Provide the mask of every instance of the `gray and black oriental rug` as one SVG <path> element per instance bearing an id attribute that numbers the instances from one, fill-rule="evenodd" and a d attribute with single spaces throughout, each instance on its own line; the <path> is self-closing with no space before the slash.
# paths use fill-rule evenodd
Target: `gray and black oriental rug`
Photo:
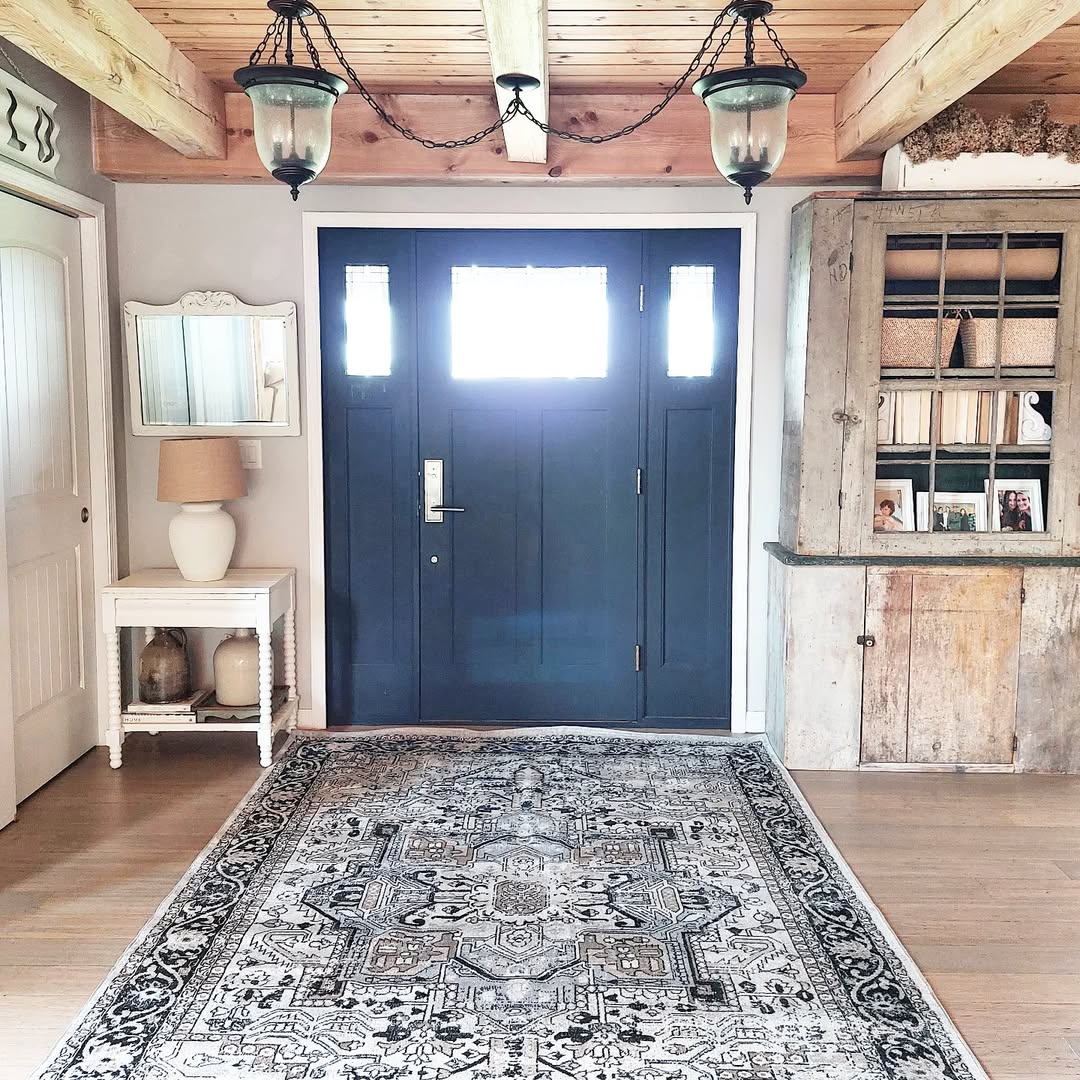
<path id="1" fill-rule="evenodd" d="M 49 1080 L 859 1080 L 983 1080 L 985 1075 L 762 741 L 618 735 L 572 728 L 496 733 L 296 735 L 119 963 L 40 1073 Z"/>

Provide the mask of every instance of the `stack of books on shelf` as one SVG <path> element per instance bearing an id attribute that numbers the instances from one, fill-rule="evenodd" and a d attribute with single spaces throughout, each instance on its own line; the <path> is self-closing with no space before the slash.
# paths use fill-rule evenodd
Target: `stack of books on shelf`
<path id="1" fill-rule="evenodd" d="M 935 430 L 931 431 L 932 390 L 884 392 L 879 396 L 878 441 L 880 445 L 925 445 L 932 441 L 942 445 L 990 445 L 992 425 L 994 440 L 998 445 L 1016 445 L 1019 440 L 1021 398 L 1018 392 L 998 391 L 996 418 L 994 412 L 994 391 L 959 390 L 941 392 Z"/>
<path id="2" fill-rule="evenodd" d="M 155 718 L 167 717 L 171 720 L 183 719 L 195 723 L 197 719 L 197 709 L 204 702 L 211 692 L 203 688 L 191 692 L 188 696 L 177 701 L 164 703 L 149 703 L 137 700 L 129 703 L 125 712 L 134 719 L 151 721 Z"/>

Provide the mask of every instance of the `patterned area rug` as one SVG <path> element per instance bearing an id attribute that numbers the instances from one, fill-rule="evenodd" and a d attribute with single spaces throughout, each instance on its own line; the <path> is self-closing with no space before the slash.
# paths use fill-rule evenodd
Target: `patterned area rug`
<path id="1" fill-rule="evenodd" d="M 501 734 L 298 735 L 250 794 L 114 970 L 39 1075 L 64 1080 L 701 1080 L 973 1080 L 986 1077 L 881 917 L 856 883 L 763 742 L 546 730 Z"/>

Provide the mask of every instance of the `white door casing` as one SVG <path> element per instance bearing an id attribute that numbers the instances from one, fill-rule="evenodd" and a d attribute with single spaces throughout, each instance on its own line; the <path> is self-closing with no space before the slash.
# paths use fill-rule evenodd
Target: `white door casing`
<path id="1" fill-rule="evenodd" d="M 14 749 L 14 799 L 20 801 L 97 743 L 93 541 L 90 520 L 91 494 L 80 227 L 78 220 L 5 193 L 0 196 L 0 443 L 0 530 L 5 548 L 0 566 L 0 620 L 9 638 L 0 658 L 0 749 Z M 0 806 L 0 823 L 10 818 Z"/>

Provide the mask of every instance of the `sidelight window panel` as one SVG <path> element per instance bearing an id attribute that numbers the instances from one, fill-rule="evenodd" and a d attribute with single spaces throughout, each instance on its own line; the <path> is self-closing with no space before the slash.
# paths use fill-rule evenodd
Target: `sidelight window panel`
<path id="1" fill-rule="evenodd" d="M 392 364 L 392 342 L 389 279 L 389 267 L 385 265 L 356 265 L 345 267 L 346 372 L 351 376 L 390 376 Z"/>
<path id="2" fill-rule="evenodd" d="M 715 343 L 714 296 L 714 266 L 671 266 L 670 271 L 670 288 L 668 318 L 668 375 L 675 377 L 707 377 L 712 375 Z"/>

